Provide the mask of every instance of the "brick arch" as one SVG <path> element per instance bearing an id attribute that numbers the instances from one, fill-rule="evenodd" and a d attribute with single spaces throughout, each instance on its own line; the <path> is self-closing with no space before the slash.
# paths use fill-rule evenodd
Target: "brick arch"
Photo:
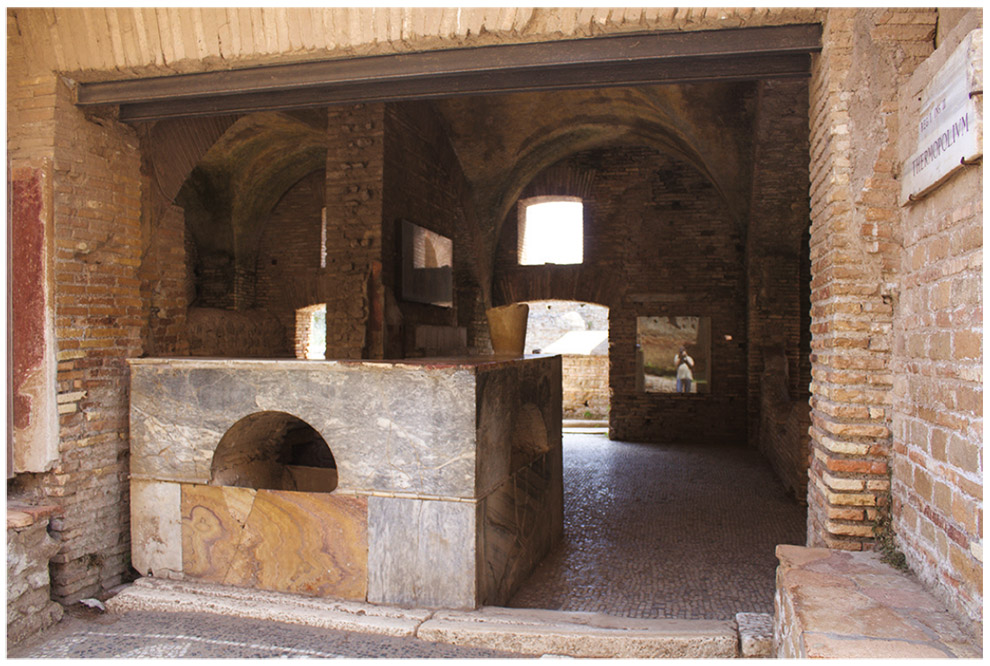
<path id="1" fill-rule="evenodd" d="M 156 122 L 146 131 L 145 156 L 151 167 L 150 174 L 161 201 L 171 203 L 194 168 L 215 143 L 236 123 L 240 115 L 226 115 L 180 119 L 169 119 Z"/>
<path id="2" fill-rule="evenodd" d="M 624 292 L 621 286 L 621 281 L 616 272 L 581 266 L 549 266 L 527 267 L 522 271 L 509 271 L 499 274 L 494 284 L 494 302 L 496 306 L 517 302 L 548 300 L 579 301 L 613 307 Z"/>

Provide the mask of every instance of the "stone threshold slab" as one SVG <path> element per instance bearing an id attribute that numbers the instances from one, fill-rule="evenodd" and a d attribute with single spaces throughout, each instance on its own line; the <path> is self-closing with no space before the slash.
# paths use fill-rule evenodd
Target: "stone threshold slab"
<path id="1" fill-rule="evenodd" d="M 475 611 L 438 611 L 418 629 L 417 636 L 424 640 L 531 654 L 594 658 L 733 658 L 738 656 L 738 634 L 732 621 L 626 618 L 594 613 L 485 607 Z"/>
<path id="2" fill-rule="evenodd" d="M 202 582 L 188 582 L 142 577 L 107 601 L 106 605 L 109 612 L 120 613 L 131 611 L 199 612 L 303 625 L 313 627 L 400 637 L 414 636 L 418 627 L 433 614 L 430 610 L 401 609 L 362 603 L 234 587 Z"/>
<path id="3" fill-rule="evenodd" d="M 149 578 L 141 578 L 106 602 L 108 610 L 114 613 L 133 611 L 200 612 L 288 623 L 329 629 L 405 637 L 415 637 L 427 641 L 511 651 L 533 655 L 612 658 L 733 658 L 738 656 L 739 637 L 733 621 L 622 618 L 594 613 L 488 607 L 473 611 L 406 609 L 233 587 L 208 583 Z"/>

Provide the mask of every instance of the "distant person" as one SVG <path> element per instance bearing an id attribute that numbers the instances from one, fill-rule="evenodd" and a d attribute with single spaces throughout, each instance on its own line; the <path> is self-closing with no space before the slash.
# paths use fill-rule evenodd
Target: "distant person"
<path id="1" fill-rule="evenodd" d="M 676 392 L 681 393 L 690 393 L 693 377 L 694 359 L 687 354 L 686 348 L 682 346 L 675 357 L 676 377 Z"/>

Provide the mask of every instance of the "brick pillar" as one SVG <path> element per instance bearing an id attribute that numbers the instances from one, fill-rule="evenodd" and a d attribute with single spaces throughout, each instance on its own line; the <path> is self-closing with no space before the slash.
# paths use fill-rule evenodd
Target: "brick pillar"
<path id="1" fill-rule="evenodd" d="M 72 104 L 70 91 L 59 83 L 54 109 L 57 121 L 54 141 L 55 322 L 57 339 L 60 458 L 53 472 L 38 478 L 45 496 L 60 498 L 65 512 L 52 518 L 51 529 L 61 541 L 60 551 L 52 558 L 53 597 L 69 603 L 119 584 L 127 573 L 130 556 L 128 484 L 128 371 L 125 359 L 141 355 L 142 307 L 139 271 L 141 259 L 141 182 L 138 140 L 133 129 L 109 119 L 89 119 Z"/>
<path id="2" fill-rule="evenodd" d="M 830 9 L 823 26 L 823 51 L 814 59 L 810 106 L 811 135 L 812 379 L 812 457 L 808 493 L 808 544 L 855 550 L 871 547 L 876 512 L 889 504 L 888 468 L 891 448 L 892 388 L 891 359 L 893 315 L 897 297 L 896 270 L 900 259 L 898 183 L 895 177 L 898 118 L 898 86 L 931 51 L 936 14 L 933 10 Z"/>
<path id="3" fill-rule="evenodd" d="M 327 358 L 382 357 L 384 321 L 376 321 L 374 314 L 384 312 L 384 291 L 381 286 L 382 188 L 384 157 L 384 103 L 332 107 L 328 112 L 326 189 L 327 255 L 325 279 L 327 283 Z"/>

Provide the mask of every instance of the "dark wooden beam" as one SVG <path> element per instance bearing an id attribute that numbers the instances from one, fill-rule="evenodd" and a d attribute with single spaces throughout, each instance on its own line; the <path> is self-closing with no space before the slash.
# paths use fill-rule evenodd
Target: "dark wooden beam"
<path id="1" fill-rule="evenodd" d="M 120 118 L 128 121 L 317 106 L 363 101 L 391 101 L 460 95 L 592 87 L 810 76 L 810 54 L 820 50 L 821 27 L 815 23 L 798 25 L 686 32 L 636 34 L 532 44 L 502 45 L 322 61 L 140 79 L 78 84 L 76 103 L 81 106 L 120 105 Z"/>

